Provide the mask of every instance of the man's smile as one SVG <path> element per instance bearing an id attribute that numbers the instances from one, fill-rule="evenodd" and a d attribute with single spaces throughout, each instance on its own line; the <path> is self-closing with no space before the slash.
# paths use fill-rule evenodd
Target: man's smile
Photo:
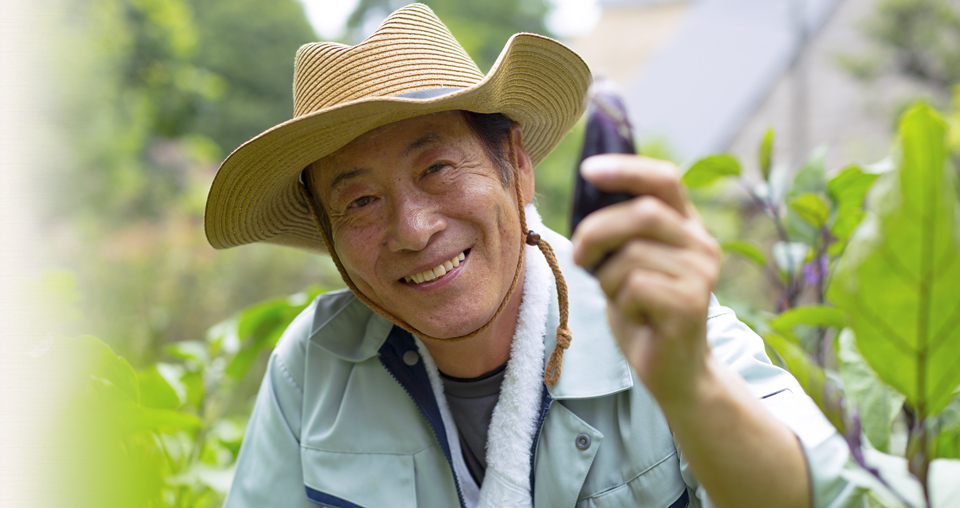
<path id="1" fill-rule="evenodd" d="M 464 260 L 469 249 L 465 251 L 461 252 L 457 255 L 432 268 L 403 278 L 405 282 L 413 284 L 419 284 L 432 281 L 442 277 L 460 265 L 460 262 Z"/>

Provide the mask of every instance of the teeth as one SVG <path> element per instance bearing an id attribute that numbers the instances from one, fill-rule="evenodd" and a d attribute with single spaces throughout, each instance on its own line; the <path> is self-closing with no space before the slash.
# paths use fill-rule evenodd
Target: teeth
<path id="1" fill-rule="evenodd" d="M 465 259 L 465 254 L 462 252 L 454 257 L 433 268 L 420 273 L 404 277 L 404 282 L 418 284 L 431 281 L 443 276 L 454 268 L 459 266 L 461 261 Z"/>

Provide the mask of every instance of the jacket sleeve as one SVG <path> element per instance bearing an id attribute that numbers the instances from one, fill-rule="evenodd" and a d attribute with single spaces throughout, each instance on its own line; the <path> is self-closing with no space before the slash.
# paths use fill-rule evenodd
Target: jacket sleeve
<path id="1" fill-rule="evenodd" d="M 277 350 L 273 352 L 259 391 L 238 457 L 235 475 L 224 505 L 225 508 L 259 508 L 267 506 L 281 506 L 287 508 L 310 507 L 315 506 L 307 499 L 303 479 L 300 450 L 300 428 L 303 391 Z"/>
<path id="2" fill-rule="evenodd" d="M 813 508 L 866 506 L 863 491 L 850 484 L 842 475 L 843 470 L 855 466 L 846 443 L 791 374 L 771 363 L 765 351 L 762 339 L 736 317 L 732 310 L 719 305 L 712 295 L 707 324 L 708 341 L 715 356 L 744 378 L 752 392 L 774 416 L 790 428 L 801 444 L 806 459 L 812 491 Z M 704 507 L 713 507 L 712 503 L 690 470 L 688 462 L 679 451 L 682 476 Z"/>

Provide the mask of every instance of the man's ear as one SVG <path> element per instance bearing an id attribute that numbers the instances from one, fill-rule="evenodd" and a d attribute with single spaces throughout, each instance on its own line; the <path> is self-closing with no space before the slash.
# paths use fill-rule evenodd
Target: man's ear
<path id="1" fill-rule="evenodd" d="M 523 198 L 523 205 L 529 204 L 533 198 L 535 190 L 535 182 L 533 166 L 529 156 L 523 147 L 522 132 L 520 125 L 514 121 L 510 131 L 511 141 L 510 145 L 511 147 L 510 154 L 511 162 L 518 171 L 520 182 L 520 187 Z"/>

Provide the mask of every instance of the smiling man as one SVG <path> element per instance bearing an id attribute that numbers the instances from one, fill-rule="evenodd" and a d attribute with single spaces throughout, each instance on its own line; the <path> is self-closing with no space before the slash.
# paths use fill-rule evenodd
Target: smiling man
<path id="1" fill-rule="evenodd" d="M 205 221 L 207 237 L 217 249 L 264 241 L 326 253 L 333 259 L 349 289 L 321 296 L 292 323 L 274 351 L 249 424 L 227 507 L 294 506 L 539 506 L 833 506 L 857 494 L 838 474 L 848 460 L 846 446 L 789 375 L 769 363 L 760 340 L 712 297 L 720 260 L 717 246 L 689 207 L 671 164 L 636 156 L 598 156 L 585 161 L 581 173 L 600 188 L 643 196 L 593 213 L 580 224 L 571 243 L 542 225 L 533 205 L 534 168 L 581 115 L 590 71 L 577 55 L 553 40 L 527 33 L 512 37 L 488 75 L 482 74 L 434 14 L 416 3 L 392 14 L 371 37 L 354 47 L 330 43 L 308 44 L 298 51 L 294 81 L 295 117 L 246 142 L 224 161 L 211 188 Z"/>

